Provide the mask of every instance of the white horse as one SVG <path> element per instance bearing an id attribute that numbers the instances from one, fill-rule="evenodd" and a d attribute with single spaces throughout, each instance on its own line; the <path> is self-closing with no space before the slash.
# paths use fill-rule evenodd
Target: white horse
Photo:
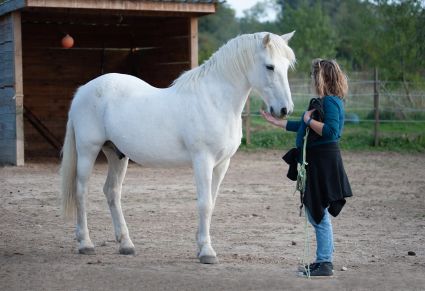
<path id="1" fill-rule="evenodd" d="M 86 212 L 86 200 L 88 189 L 88 181 L 96 158 L 101 149 L 108 159 L 108 175 L 103 189 L 111 212 L 116 240 L 120 243 L 119 252 L 123 254 L 134 254 L 135 250 L 121 208 L 121 190 L 129 159 L 144 166 L 193 166 L 197 190 L 197 202 L 199 213 L 199 226 L 197 235 L 198 257 L 201 263 L 217 263 L 216 253 L 211 245 L 210 223 L 219 187 L 228 168 L 230 159 L 240 145 L 242 134 L 241 114 L 250 91 L 256 88 L 273 116 L 283 116 L 292 112 L 293 104 L 286 72 L 295 63 L 295 56 L 288 43 L 294 32 L 280 36 L 264 32 L 238 36 L 223 46 L 206 62 L 200 66 L 184 73 L 168 88 L 162 89 L 156 88 L 133 76 L 113 73 L 101 76 L 80 87 L 74 97 L 70 108 L 63 151 L 61 170 L 62 182 L 62 206 L 65 216 L 77 216 L 76 234 L 79 245 L 78 249 L 80 254 L 94 254 L 94 245 L 89 236 Z"/>

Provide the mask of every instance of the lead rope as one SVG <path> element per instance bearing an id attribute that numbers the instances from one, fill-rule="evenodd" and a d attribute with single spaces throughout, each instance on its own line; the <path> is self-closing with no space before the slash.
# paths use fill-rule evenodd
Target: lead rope
<path id="1" fill-rule="evenodd" d="M 307 139 L 309 132 L 309 127 L 306 128 L 306 133 L 303 139 L 304 139 L 302 155 L 302 162 L 298 170 L 296 189 L 294 193 L 299 190 L 300 194 L 300 198 L 301 202 L 300 209 L 300 216 L 302 216 L 303 201 L 304 193 L 306 185 L 306 165 L 309 165 L 306 161 L 306 151 Z M 303 268 L 307 278 L 310 278 L 310 264 L 306 261 L 310 256 L 310 242 L 308 230 L 307 215 L 307 210 L 305 207 L 304 211 L 305 215 L 304 232 L 304 248 L 302 262 Z"/>
<path id="2" fill-rule="evenodd" d="M 307 216 L 308 215 L 307 212 L 306 207 L 304 210 L 305 214 L 304 233 L 304 249 L 302 263 L 305 273 L 307 278 L 310 278 L 310 264 L 308 263 L 308 259 L 310 256 L 310 241 L 308 229 Z"/>
<path id="3" fill-rule="evenodd" d="M 309 133 L 309 129 L 307 126 L 306 131 L 306 133 L 303 139 L 304 139 L 302 155 L 302 162 L 300 166 L 299 166 L 297 178 L 296 188 L 294 192 L 294 195 L 298 190 L 300 193 L 300 203 L 301 201 L 300 208 L 300 216 L 302 216 L 303 201 L 304 193 L 306 185 L 306 170 L 305 166 L 309 164 L 306 161 L 306 152 L 307 138 Z"/>

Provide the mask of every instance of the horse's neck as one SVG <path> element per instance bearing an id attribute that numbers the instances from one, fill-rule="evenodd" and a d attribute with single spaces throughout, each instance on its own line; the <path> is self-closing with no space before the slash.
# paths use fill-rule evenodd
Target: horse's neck
<path id="1" fill-rule="evenodd" d="M 202 80 L 203 84 L 201 85 L 206 93 L 204 98 L 210 98 L 215 99 L 213 103 L 220 107 L 219 110 L 231 110 L 234 115 L 239 116 L 241 115 L 243 110 L 249 94 L 251 90 L 251 87 L 246 77 L 241 74 L 241 75 L 237 82 L 228 79 L 222 76 L 217 77 L 213 76 L 207 76 Z"/>
<path id="2" fill-rule="evenodd" d="M 222 111 L 225 114 L 230 114 L 240 117 L 250 91 L 251 91 L 251 86 L 248 80 L 246 73 L 250 66 L 243 66 L 234 63 L 239 58 L 217 60 L 218 56 L 213 57 L 207 63 L 184 74 L 178 78 L 172 87 L 182 96 L 191 95 L 195 98 L 194 102 L 203 106 L 215 106 L 218 111 Z"/>

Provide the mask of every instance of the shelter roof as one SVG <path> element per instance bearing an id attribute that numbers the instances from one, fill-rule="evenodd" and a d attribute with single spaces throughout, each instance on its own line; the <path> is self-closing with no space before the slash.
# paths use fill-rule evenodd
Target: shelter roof
<path id="1" fill-rule="evenodd" d="M 200 15 L 204 15 L 216 12 L 215 5 L 220 0 L 130 0 L 117 1 L 115 0 L 0 0 L 0 16 L 16 10 L 41 9 L 72 9 L 85 10 L 122 11 L 159 13 L 163 12 L 170 13 L 178 13 Z"/>

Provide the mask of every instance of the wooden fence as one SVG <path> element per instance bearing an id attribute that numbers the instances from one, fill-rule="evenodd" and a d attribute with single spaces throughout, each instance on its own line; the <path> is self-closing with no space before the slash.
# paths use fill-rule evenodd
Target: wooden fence
<path id="1" fill-rule="evenodd" d="M 349 93 L 345 102 L 346 118 L 346 122 L 359 123 L 374 123 L 373 130 L 373 144 L 378 147 L 380 138 L 380 124 L 392 122 L 410 123 L 425 122 L 425 83 L 417 83 L 397 81 L 384 81 L 379 79 L 378 69 L 375 69 L 372 74 L 359 73 L 349 76 Z M 292 118 L 298 118 L 307 107 L 309 100 L 315 96 L 309 79 L 303 78 L 291 78 L 289 79 L 293 100 L 295 104 L 295 111 Z M 243 115 L 246 143 L 250 145 L 252 134 L 256 134 L 252 127 L 252 118 L 259 115 L 259 107 L 261 107 L 261 100 L 258 95 L 252 94 L 248 100 Z"/>

